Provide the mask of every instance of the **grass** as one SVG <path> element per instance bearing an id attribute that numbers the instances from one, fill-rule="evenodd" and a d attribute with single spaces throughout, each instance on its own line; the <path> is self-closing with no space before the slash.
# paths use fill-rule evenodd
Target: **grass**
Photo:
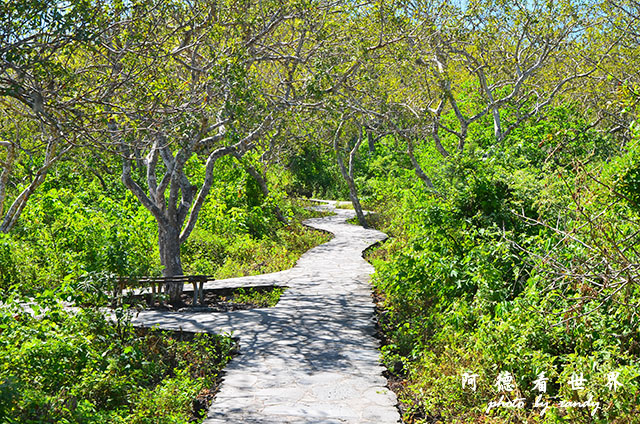
<path id="1" fill-rule="evenodd" d="M 381 230 L 379 229 L 383 227 L 384 217 L 380 214 L 375 212 L 371 212 L 365 215 L 365 216 L 370 228 Z M 355 216 L 347 220 L 346 222 L 353 225 L 360 225 L 357 216 Z"/>
<path id="2" fill-rule="evenodd" d="M 323 203 L 307 199 L 296 198 L 287 200 L 294 211 L 294 219 L 297 221 L 301 221 L 305 219 L 322 217 L 335 215 L 335 213 L 326 211 L 322 211 L 307 209 L 321 205 Z"/>
<path id="3" fill-rule="evenodd" d="M 336 204 L 336 208 L 341 209 L 353 210 L 354 208 L 352 203 L 351 202 L 343 201 L 337 201 Z"/>
<path id="4" fill-rule="evenodd" d="M 231 246 L 227 247 L 227 255 L 222 266 L 215 271 L 214 275 L 216 279 L 221 279 L 269 273 L 276 272 L 292 268 L 301 255 L 310 249 L 332 239 L 329 234 L 309 228 L 299 223 L 294 223 L 288 226 L 278 229 L 270 239 L 257 240 L 247 236 L 236 238 Z"/>
<path id="5" fill-rule="evenodd" d="M 285 290 L 283 287 L 275 287 L 271 290 L 245 289 L 241 288 L 236 290 L 233 295 L 232 300 L 233 302 L 238 303 L 250 304 L 257 308 L 272 307 L 276 306 Z"/>

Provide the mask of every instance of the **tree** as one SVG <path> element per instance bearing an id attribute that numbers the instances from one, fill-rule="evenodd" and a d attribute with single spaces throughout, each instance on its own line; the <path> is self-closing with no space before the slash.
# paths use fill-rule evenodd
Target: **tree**
<path id="1" fill-rule="evenodd" d="M 75 83 L 79 66 L 73 62 L 74 50 L 78 44 L 94 35 L 97 27 L 90 24 L 101 17 L 99 8 L 86 1 L 80 1 L 68 4 L 47 0 L 29 0 L 4 4 L 0 11 L 0 103 L 3 107 L 0 122 L 0 232 L 9 232 L 17 222 L 30 197 L 42 183 L 51 167 L 66 155 L 82 136 L 82 128 L 75 125 L 83 95 Z M 24 175 L 16 175 L 18 164 L 25 161 L 29 162 Z"/>
<path id="2" fill-rule="evenodd" d="M 463 152 L 470 125 L 480 121 L 486 114 L 491 117 L 495 141 L 499 144 L 521 123 L 542 112 L 561 93 L 569 88 L 571 83 L 587 77 L 596 70 L 581 57 L 581 33 L 599 18 L 594 14 L 595 6 L 577 1 L 554 4 L 543 2 L 501 4 L 490 0 L 475 3 L 463 12 L 452 7 L 442 20 L 430 15 L 428 10 L 416 10 L 425 22 L 411 41 L 416 63 L 424 67 L 431 73 L 437 96 L 434 106 L 426 108 L 432 119 L 432 136 L 439 152 L 446 157 L 451 153 L 441 142 L 441 131 L 458 139 L 456 150 Z M 453 126 L 445 119 L 447 111 L 451 111 Z M 475 96 L 467 87 L 477 91 Z"/>
<path id="3" fill-rule="evenodd" d="M 336 160 L 342 176 L 347 183 L 349 191 L 349 197 L 356 213 L 359 224 L 365 228 L 369 228 L 361 205 L 359 199 L 357 190 L 354 179 L 354 165 L 356 155 L 365 137 L 364 137 L 361 126 L 356 124 L 354 129 L 355 135 L 351 138 L 352 144 L 351 148 L 347 148 L 348 154 L 348 161 L 346 166 L 343 157 L 343 149 L 341 141 L 343 138 L 344 125 L 350 123 L 343 118 L 340 121 L 333 137 L 333 148 L 336 156 Z"/>
<path id="4" fill-rule="evenodd" d="M 109 82 L 103 93 L 99 93 L 93 120 L 96 142 L 122 157 L 122 182 L 154 217 L 158 225 L 158 244 L 164 277 L 183 274 L 179 247 L 190 237 L 213 182 L 213 171 L 217 160 L 227 154 L 240 158 L 271 132 L 285 110 L 294 107 L 305 83 L 298 70 L 313 51 L 309 37 L 317 21 L 304 6 L 277 2 L 240 8 L 234 4 L 222 5 L 216 2 L 201 2 L 191 5 L 180 2 L 156 2 L 127 8 L 115 8 L 120 24 L 114 25 L 100 37 L 91 54 L 98 71 L 90 78 Z M 200 181 L 188 171 L 190 160 L 205 160 L 205 173 Z M 172 303 L 179 302 L 182 284 L 169 283 L 167 289 Z M 102 126 L 106 120 L 106 135 Z"/>
<path id="5" fill-rule="evenodd" d="M 43 182 L 50 168 L 63 157 L 73 147 L 56 136 L 47 134 L 46 129 L 40 131 L 29 126 L 28 122 L 19 124 L 15 121 L 13 125 L 7 124 L 0 132 L 4 136 L 8 136 L 0 142 L 0 148 L 4 148 L 4 154 L 0 153 L 0 199 L 0 233 L 7 233 L 12 229 L 18 220 L 30 197 Z M 24 164 L 27 168 L 22 175 L 24 183 L 21 183 L 15 174 L 19 164 Z M 16 191 L 14 198 L 9 202 L 11 191 Z M 6 123 L 9 118 L 3 115 L 3 119 Z M 13 110 L 7 107 L 8 112 Z"/>
<path id="6" fill-rule="evenodd" d="M 321 129 L 317 130 L 324 137 L 325 131 L 321 128 L 331 122 L 337 129 L 325 138 L 332 140 L 331 144 L 340 173 L 348 188 L 350 198 L 360 225 L 368 229 L 368 224 L 363 212 L 354 178 L 355 170 L 355 159 L 362 143 L 366 140 L 370 151 L 374 150 L 376 141 L 386 133 L 376 134 L 382 129 L 384 118 L 384 96 L 381 92 L 380 78 L 384 73 L 385 54 L 387 47 L 399 41 L 392 30 L 395 24 L 394 8 L 384 4 L 370 3 L 357 4 L 346 3 L 342 14 L 336 14 L 335 18 L 333 43 L 322 43 L 321 50 L 315 57 L 314 68 L 321 70 L 318 74 L 321 78 L 315 81 L 312 86 L 318 102 L 309 106 L 319 120 L 313 124 Z"/>
<path id="7" fill-rule="evenodd" d="M 556 3 L 538 1 L 505 3 L 491 0 L 472 2 L 463 8 L 450 1 L 437 2 L 427 1 L 414 2 L 392 1 L 379 3 L 366 9 L 358 24 L 361 28 L 372 28 L 371 35 L 359 34 L 355 37 L 363 44 L 347 50 L 360 52 L 334 92 L 339 91 L 347 108 L 359 114 L 369 130 L 374 128 L 378 137 L 390 134 L 405 142 L 407 154 L 416 174 L 429 190 L 434 190 L 434 183 L 419 164 L 413 151 L 428 138 L 444 159 L 464 153 L 470 129 L 492 127 L 493 136 L 487 148 L 497 148 L 507 140 L 512 131 L 534 117 L 540 117 L 561 96 L 570 94 L 579 82 L 594 76 L 602 59 L 615 44 L 616 39 L 605 45 L 603 52 L 594 55 L 588 30 L 603 22 L 598 7 L 591 2 L 572 1 Z"/>
<path id="8" fill-rule="evenodd" d="M 237 151 L 234 151 L 233 155 L 246 171 L 255 181 L 258 185 L 265 199 L 269 199 L 271 193 L 267 182 L 266 171 L 266 164 L 264 167 L 264 171 L 260 171 L 244 156 Z M 283 225 L 288 225 L 289 223 L 283 214 L 279 206 L 277 204 L 273 206 L 273 210 L 276 217 Z M 265 158 L 267 152 L 261 156 Z"/>
<path id="9" fill-rule="evenodd" d="M 640 73 L 637 66 L 637 60 L 640 53 L 640 3 L 636 0 L 606 0 L 604 4 L 606 20 L 604 24 L 592 33 L 591 37 L 595 39 L 602 45 L 608 40 L 617 40 L 615 47 L 608 51 L 599 67 L 598 80 L 594 80 L 590 86 L 586 88 L 591 95 L 587 104 L 596 116 L 594 120 L 602 125 L 609 133 L 614 134 L 625 144 L 632 140 L 634 133 L 634 126 L 638 116 L 638 107 L 640 100 Z"/>

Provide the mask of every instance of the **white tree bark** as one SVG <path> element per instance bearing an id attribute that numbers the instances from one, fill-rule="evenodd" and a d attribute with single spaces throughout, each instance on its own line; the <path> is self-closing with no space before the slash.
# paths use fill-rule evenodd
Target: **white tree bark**
<path id="1" fill-rule="evenodd" d="M 45 155 L 43 164 L 38 168 L 29 184 L 18 195 L 4 214 L 0 213 L 2 220 L 0 227 L 0 232 L 7 233 L 15 226 L 30 197 L 35 191 L 45 180 L 47 174 L 51 167 L 63 157 L 71 150 L 72 146 L 68 144 L 57 153 L 58 143 L 56 139 L 50 138 L 46 146 L 44 154 Z M 3 169 L 0 175 L 0 212 L 4 211 L 4 205 L 6 201 L 6 191 L 8 178 L 13 168 L 13 163 L 16 158 L 17 147 L 14 145 L 8 148 L 7 160 L 2 165 Z"/>
<path id="2" fill-rule="evenodd" d="M 359 224 L 365 228 L 369 228 L 369 226 L 361 206 L 358 195 L 357 188 L 354 181 L 354 163 L 356 154 L 363 140 L 361 131 L 359 131 L 356 143 L 349 153 L 348 169 L 343 160 L 339 141 L 344 121 L 342 119 L 334 136 L 333 145 L 338 165 L 343 177 L 347 183 L 349 190 L 349 196 L 355 211 Z"/>

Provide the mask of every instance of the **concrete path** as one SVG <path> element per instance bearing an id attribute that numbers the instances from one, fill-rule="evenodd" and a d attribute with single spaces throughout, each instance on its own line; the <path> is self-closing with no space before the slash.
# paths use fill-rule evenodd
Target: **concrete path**
<path id="1" fill-rule="evenodd" d="M 227 332 L 239 338 L 240 354 L 227 365 L 221 387 L 209 411 L 205 424 L 235 423 L 239 424 L 298 423 L 310 424 L 357 423 L 388 424 L 400 422 L 395 395 L 386 388 L 386 379 L 382 376 L 383 368 L 379 363 L 378 341 L 374 337 L 374 306 L 368 281 L 373 268 L 362 257 L 363 250 L 372 244 L 385 238 L 383 233 L 348 224 L 346 220 L 354 216 L 354 211 L 335 209 L 337 215 L 309 220 L 305 223 L 315 228 L 332 232 L 335 236 L 331 241 L 307 251 L 292 269 L 276 273 L 206 283 L 205 288 L 234 287 L 274 284 L 288 287 L 276 307 L 224 313 L 174 313 L 146 311 L 139 314 L 133 323 L 168 329 L 217 333 Z M 325 204 L 322 208 L 333 211 L 332 205 Z"/>

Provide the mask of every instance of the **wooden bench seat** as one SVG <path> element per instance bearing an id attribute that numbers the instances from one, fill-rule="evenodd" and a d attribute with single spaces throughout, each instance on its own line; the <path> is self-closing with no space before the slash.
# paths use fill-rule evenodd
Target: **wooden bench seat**
<path id="1" fill-rule="evenodd" d="M 204 294 L 203 290 L 205 282 L 213 280 L 213 276 L 203 275 L 179 275 L 168 277 L 152 277 L 148 276 L 134 277 L 118 277 L 114 283 L 113 303 L 117 304 L 119 299 L 121 301 L 124 289 L 137 289 L 151 287 L 151 297 L 150 302 L 154 304 L 156 296 L 163 292 L 163 288 L 168 283 L 180 283 L 184 284 L 191 283 L 193 286 L 193 305 L 198 303 L 202 304 L 204 300 Z"/>

